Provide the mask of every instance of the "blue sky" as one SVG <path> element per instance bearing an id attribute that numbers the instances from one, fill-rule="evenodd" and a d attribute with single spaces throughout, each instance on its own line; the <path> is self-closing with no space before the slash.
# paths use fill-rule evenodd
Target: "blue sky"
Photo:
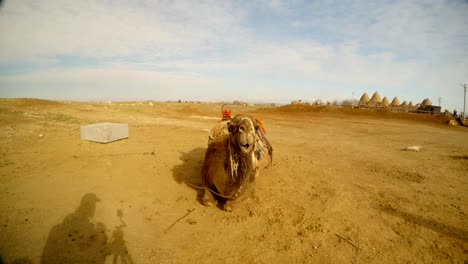
<path id="1" fill-rule="evenodd" d="M 280 1 L 94 1 L 21 1 L 5 0 L 0 8 L 0 97 L 32 97 L 69 100 L 199 100 L 207 101 L 234 100 L 285 102 L 298 99 L 307 100 L 340 100 L 360 95 L 377 91 L 383 96 L 416 102 L 428 97 L 435 103 L 441 95 L 443 108 L 461 109 L 463 103 L 463 90 L 459 84 L 468 81 L 468 1 L 440 1 Z"/>

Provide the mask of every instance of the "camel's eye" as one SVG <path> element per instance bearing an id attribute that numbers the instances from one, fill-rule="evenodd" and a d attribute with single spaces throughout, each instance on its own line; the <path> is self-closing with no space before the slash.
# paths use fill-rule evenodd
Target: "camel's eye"
<path id="1" fill-rule="evenodd" d="M 228 124 L 228 131 L 231 133 L 235 133 L 237 130 L 237 125 L 229 123 Z"/>
<path id="2" fill-rule="evenodd" d="M 239 129 L 239 131 L 244 132 L 247 130 L 245 125 L 241 125 Z"/>

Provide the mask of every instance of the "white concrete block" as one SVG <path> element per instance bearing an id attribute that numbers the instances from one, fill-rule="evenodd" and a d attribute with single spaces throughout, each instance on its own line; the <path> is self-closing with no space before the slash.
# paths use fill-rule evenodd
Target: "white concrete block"
<path id="1" fill-rule="evenodd" d="M 83 126 L 81 126 L 81 139 L 86 140 L 102 143 L 107 143 L 121 139 L 128 138 L 129 133 L 128 132 L 128 124 L 118 123 L 99 123 Z"/>

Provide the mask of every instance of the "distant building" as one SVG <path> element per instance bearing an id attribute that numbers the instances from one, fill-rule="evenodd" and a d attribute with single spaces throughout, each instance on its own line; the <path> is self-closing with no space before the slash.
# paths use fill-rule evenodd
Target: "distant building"
<path id="1" fill-rule="evenodd" d="M 382 108 L 387 107 L 390 103 L 386 97 L 385 97 L 383 101 L 380 96 L 377 91 L 372 95 L 372 96 L 370 100 L 366 92 L 362 95 L 358 106 L 361 108 Z"/>
<path id="2" fill-rule="evenodd" d="M 394 97 L 392 101 L 389 106 L 390 109 L 394 111 L 401 111 L 402 109 L 402 108 L 399 101 L 397 97 Z"/>
<path id="3" fill-rule="evenodd" d="M 393 99 L 390 105 L 393 107 L 399 107 L 400 105 L 400 103 L 397 97 L 393 97 L 395 98 Z"/>
<path id="4" fill-rule="evenodd" d="M 389 99 L 388 101 L 387 97 L 384 97 L 382 100 L 382 104 L 385 106 L 389 106 L 390 104 Z"/>
<path id="5" fill-rule="evenodd" d="M 422 106 L 417 110 L 420 110 L 428 112 L 431 114 L 440 114 L 441 112 L 441 108 L 440 106 L 428 105 L 424 105 L 426 106 Z"/>
<path id="6" fill-rule="evenodd" d="M 368 93 L 364 93 L 361 97 L 359 101 L 358 106 L 366 106 L 367 104 L 370 100 L 367 94 Z"/>
<path id="7" fill-rule="evenodd" d="M 409 108 L 408 103 L 407 104 L 406 99 L 400 106 L 400 108 L 399 106 L 400 111 L 407 112 Z"/>
<path id="8" fill-rule="evenodd" d="M 372 96 L 370 100 L 365 106 L 365 107 L 372 108 L 382 108 L 386 106 L 382 103 L 382 100 L 378 92 L 376 91 Z"/>
<path id="9" fill-rule="evenodd" d="M 401 105 L 399 99 L 396 97 L 393 98 L 392 102 L 389 101 L 387 97 L 381 98 L 378 92 L 376 91 L 369 100 L 367 93 L 364 93 L 361 97 L 358 106 L 361 108 L 366 108 L 379 109 L 383 108 L 388 109 L 394 111 L 413 112 L 417 112 L 435 114 L 441 114 L 441 107 L 432 105 L 432 102 L 428 98 L 424 99 L 421 103 L 414 105 L 411 100 L 408 104 L 405 100 Z"/>
<path id="10" fill-rule="evenodd" d="M 436 106 L 432 105 L 432 102 L 427 98 L 425 99 L 424 99 L 418 108 L 418 111 L 423 111 L 428 112 L 431 114 L 440 114 L 441 112 L 441 108 L 440 106 Z"/>

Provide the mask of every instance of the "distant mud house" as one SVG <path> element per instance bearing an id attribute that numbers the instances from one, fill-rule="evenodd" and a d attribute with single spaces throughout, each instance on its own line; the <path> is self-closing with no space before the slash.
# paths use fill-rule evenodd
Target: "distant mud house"
<path id="1" fill-rule="evenodd" d="M 421 103 L 414 105 L 411 100 L 408 104 L 406 100 L 401 103 L 397 97 L 392 98 L 394 99 L 390 103 L 387 97 L 384 97 L 382 100 L 377 90 L 370 99 L 367 93 L 363 94 L 360 99 L 358 105 L 359 108 L 382 109 L 388 109 L 393 111 L 410 112 L 415 112 L 435 114 L 441 114 L 441 107 L 439 106 L 432 105 L 432 102 L 428 98 L 424 99 Z"/>

